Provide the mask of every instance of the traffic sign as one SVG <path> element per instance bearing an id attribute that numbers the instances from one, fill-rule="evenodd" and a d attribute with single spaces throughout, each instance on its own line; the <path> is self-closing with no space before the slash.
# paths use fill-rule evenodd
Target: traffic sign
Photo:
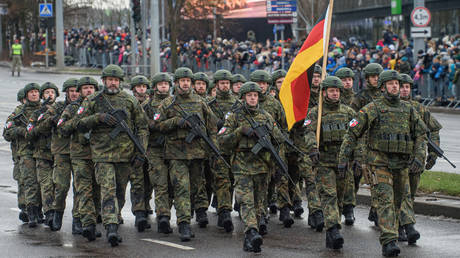
<path id="1" fill-rule="evenodd" d="M 39 16 L 42 17 L 53 17 L 53 15 L 52 4 L 50 3 L 51 4 L 45 3 L 47 4 L 39 4 Z"/>
<path id="2" fill-rule="evenodd" d="M 420 38 L 431 37 L 431 27 L 411 27 L 411 37 L 414 38 Z"/>
<path id="3" fill-rule="evenodd" d="M 431 20 L 431 14 L 429 10 L 427 8 L 423 7 L 417 7 L 415 8 L 414 8 L 411 14 L 411 20 L 413 25 L 417 27 L 427 27 Z"/>
<path id="4" fill-rule="evenodd" d="M 274 12 L 296 12 L 297 8 L 294 4 L 294 6 L 282 5 L 284 6 L 273 6 L 267 11 Z"/>
<path id="5" fill-rule="evenodd" d="M 292 18 L 293 17 L 297 17 L 297 12 L 273 12 L 271 13 L 267 13 L 267 17 L 270 18 L 288 17 Z"/>
<path id="6" fill-rule="evenodd" d="M 296 18 L 284 18 L 278 19 L 278 18 L 276 19 L 268 19 L 268 24 L 290 24 L 294 23 L 294 19 Z"/>

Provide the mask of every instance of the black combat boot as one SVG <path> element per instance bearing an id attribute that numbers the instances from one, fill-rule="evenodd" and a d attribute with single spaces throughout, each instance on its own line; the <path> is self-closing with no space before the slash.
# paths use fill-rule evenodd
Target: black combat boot
<path id="1" fill-rule="evenodd" d="M 43 224 L 45 220 L 44 217 L 44 213 L 43 215 L 42 208 L 40 207 L 38 207 L 38 224 Z"/>
<path id="2" fill-rule="evenodd" d="M 332 249 L 341 249 L 343 246 L 344 240 L 339 230 L 340 225 L 334 225 L 334 226 L 328 229 L 326 233 L 326 247 Z"/>
<path id="3" fill-rule="evenodd" d="M 243 244 L 243 249 L 244 251 L 257 253 L 261 252 L 261 248 L 260 247 L 263 243 L 263 239 L 261 235 L 258 233 L 256 229 L 252 228 L 250 228 L 245 234 L 245 238 Z"/>
<path id="4" fill-rule="evenodd" d="M 44 223 L 46 226 L 51 227 L 52 222 L 54 214 L 54 211 L 53 210 L 49 210 L 49 211 L 45 213 L 45 216 Z"/>
<path id="5" fill-rule="evenodd" d="M 301 218 L 301 216 L 304 212 L 304 210 L 302 206 L 302 201 L 294 201 L 294 205 L 293 209 L 295 218 Z"/>
<path id="6" fill-rule="evenodd" d="M 353 205 L 347 205 L 343 207 L 343 212 L 342 212 L 345 218 L 345 224 L 349 226 L 353 225 L 355 220 L 354 211 Z"/>
<path id="7" fill-rule="evenodd" d="M 180 239 L 183 243 L 184 242 L 190 241 L 190 240 L 192 237 L 192 231 L 189 223 L 185 222 L 181 222 L 180 224 L 179 222 L 179 227 Z"/>
<path id="8" fill-rule="evenodd" d="M 317 225 L 315 214 L 316 213 L 313 213 L 309 212 L 308 219 L 308 225 L 313 229 L 315 229 Z"/>
<path id="9" fill-rule="evenodd" d="M 217 225 L 220 227 L 226 228 L 225 229 L 227 233 L 228 233 L 233 231 L 234 227 L 232 222 L 231 215 L 229 210 L 222 210 L 218 215 L 218 221 Z"/>
<path id="10" fill-rule="evenodd" d="M 72 225 L 72 234 L 76 235 L 77 234 L 82 234 L 82 224 L 80 220 L 80 218 L 74 217 L 73 216 Z"/>
<path id="11" fill-rule="evenodd" d="M 102 222 L 102 216 L 100 215 L 98 215 L 96 221 L 97 224 L 101 224 Z"/>
<path id="12" fill-rule="evenodd" d="M 38 222 L 38 207 L 34 206 L 30 207 L 28 209 L 29 224 L 28 224 L 30 228 L 33 228 L 37 226 Z"/>
<path id="13" fill-rule="evenodd" d="M 122 240 L 117 231 L 118 229 L 118 225 L 116 224 L 109 224 L 106 226 L 107 234 L 107 238 L 112 247 L 118 246 L 119 243 L 123 241 Z"/>
<path id="14" fill-rule="evenodd" d="M 19 214 L 19 219 L 24 223 L 28 223 L 29 221 L 29 217 L 25 210 L 23 209 L 22 208 Z"/>
<path id="15" fill-rule="evenodd" d="M 316 227 L 317 228 L 315 228 L 317 232 L 322 232 L 322 231 L 324 227 L 324 218 L 323 213 L 320 209 L 319 211 L 315 212 Z"/>
<path id="16" fill-rule="evenodd" d="M 396 241 L 392 241 L 382 246 L 382 255 L 386 257 L 393 257 L 398 256 L 400 252 L 400 248 L 396 245 Z"/>
<path id="17" fill-rule="evenodd" d="M 55 211 L 54 214 L 52 223 L 51 227 L 50 227 L 52 231 L 58 231 L 60 230 L 62 226 L 63 212 L 61 211 Z"/>
<path id="18" fill-rule="evenodd" d="M 269 205 L 269 209 L 271 214 L 276 214 L 278 210 L 278 208 L 276 204 L 277 203 L 270 203 Z"/>
<path id="19" fill-rule="evenodd" d="M 374 222 L 374 224 L 377 228 L 378 226 L 378 217 L 377 212 L 375 208 L 371 208 L 369 212 L 368 219 L 369 221 Z"/>
<path id="20" fill-rule="evenodd" d="M 260 219 L 259 224 L 259 234 L 263 236 L 264 234 L 265 236 L 268 232 L 268 219 L 264 216 L 263 215 Z"/>
<path id="21" fill-rule="evenodd" d="M 158 233 L 169 234 L 173 232 L 172 228 L 170 226 L 170 218 L 167 216 L 160 216 L 158 219 Z"/>
<path id="22" fill-rule="evenodd" d="M 92 241 L 96 240 L 96 225 L 92 224 L 86 227 L 83 227 L 82 233 L 83 237 L 85 237 L 88 241 Z"/>
<path id="23" fill-rule="evenodd" d="M 196 221 L 199 225 L 200 228 L 205 228 L 209 222 L 208 219 L 206 211 L 206 208 L 200 208 L 196 210 Z"/>
<path id="24" fill-rule="evenodd" d="M 400 242 L 404 242 L 408 241 L 406 233 L 403 226 L 399 226 L 398 231 L 398 241 Z"/>
<path id="25" fill-rule="evenodd" d="M 147 227 L 148 222 L 145 216 L 145 211 L 135 211 L 135 227 L 137 228 L 138 232 L 144 232 Z"/>
<path id="26" fill-rule="evenodd" d="M 289 228 L 290 228 L 294 221 L 291 216 L 290 214 L 290 210 L 288 206 L 286 206 L 281 209 L 280 210 L 279 220 L 284 223 L 284 227 Z"/>
<path id="27" fill-rule="evenodd" d="M 409 225 L 404 225 L 404 227 L 407 237 L 408 244 L 415 244 L 416 242 L 420 237 L 420 233 L 415 229 L 414 224 L 407 224 Z"/>

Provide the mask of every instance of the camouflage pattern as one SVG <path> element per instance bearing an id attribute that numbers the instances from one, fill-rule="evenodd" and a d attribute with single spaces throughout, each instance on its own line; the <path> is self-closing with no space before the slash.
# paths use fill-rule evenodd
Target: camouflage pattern
<path id="1" fill-rule="evenodd" d="M 355 95 L 352 88 L 346 89 L 348 88 L 344 88 L 343 90 L 342 88 L 340 99 L 341 103 L 342 103 L 348 106 L 351 106 L 351 104 Z"/>
<path id="2" fill-rule="evenodd" d="M 369 146 L 367 163 L 370 167 L 369 181 L 372 185 L 377 203 L 378 224 L 381 230 L 380 241 L 382 245 L 398 239 L 398 225 L 397 220 L 407 178 L 407 169 L 411 161 L 415 159 L 423 161 L 425 157 L 425 145 L 424 140 L 426 127 L 413 107 L 406 102 L 399 101 L 399 97 L 393 98 L 385 93 L 385 97 L 373 101 L 358 112 L 355 118 L 350 121 L 348 131 L 344 137 L 339 156 L 339 164 L 348 163 L 359 138 L 367 131 L 369 136 L 368 146 Z M 403 135 L 407 141 L 402 142 L 400 135 L 395 138 L 396 134 Z"/>

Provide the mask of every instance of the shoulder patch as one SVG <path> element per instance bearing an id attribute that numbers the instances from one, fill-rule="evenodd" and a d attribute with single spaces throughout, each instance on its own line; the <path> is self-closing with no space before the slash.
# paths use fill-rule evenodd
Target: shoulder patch
<path id="1" fill-rule="evenodd" d="M 349 123 L 349 127 L 354 127 L 360 123 L 355 119 L 352 119 Z"/>
<path id="2" fill-rule="evenodd" d="M 77 112 L 78 115 L 82 114 L 85 110 L 86 109 L 82 106 L 80 106 Z"/>
<path id="3" fill-rule="evenodd" d="M 223 127 L 219 130 L 218 135 L 220 135 L 226 132 L 227 128 L 225 127 Z"/>
<path id="4" fill-rule="evenodd" d="M 61 118 L 61 120 L 60 118 L 57 124 L 57 126 L 60 126 L 64 121 L 65 120 Z"/>
<path id="5" fill-rule="evenodd" d="M 5 124 L 5 128 L 8 129 L 14 124 L 12 123 L 14 122 L 10 121 Z"/>
<path id="6" fill-rule="evenodd" d="M 155 113 L 153 117 L 153 118 L 155 121 L 159 119 L 161 115 L 159 114 L 161 113 Z"/>
<path id="7" fill-rule="evenodd" d="M 42 115 L 41 113 L 37 119 L 37 121 L 41 121 L 39 120 L 43 119 L 44 115 L 42 112 Z"/>
<path id="8" fill-rule="evenodd" d="M 27 131 L 30 132 L 32 131 L 34 127 L 32 123 L 29 123 L 27 126 Z"/>
<path id="9" fill-rule="evenodd" d="M 311 124 L 311 120 L 307 119 L 309 120 L 306 119 L 304 122 L 303 126 L 305 126 L 303 127 L 307 126 Z"/>

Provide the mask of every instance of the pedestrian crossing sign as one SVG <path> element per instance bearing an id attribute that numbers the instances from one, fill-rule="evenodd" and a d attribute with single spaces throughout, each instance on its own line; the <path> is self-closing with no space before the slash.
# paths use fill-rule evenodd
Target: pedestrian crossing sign
<path id="1" fill-rule="evenodd" d="M 39 4 L 39 16 L 42 17 L 53 17 L 52 3 L 47 3 L 45 4 Z"/>

